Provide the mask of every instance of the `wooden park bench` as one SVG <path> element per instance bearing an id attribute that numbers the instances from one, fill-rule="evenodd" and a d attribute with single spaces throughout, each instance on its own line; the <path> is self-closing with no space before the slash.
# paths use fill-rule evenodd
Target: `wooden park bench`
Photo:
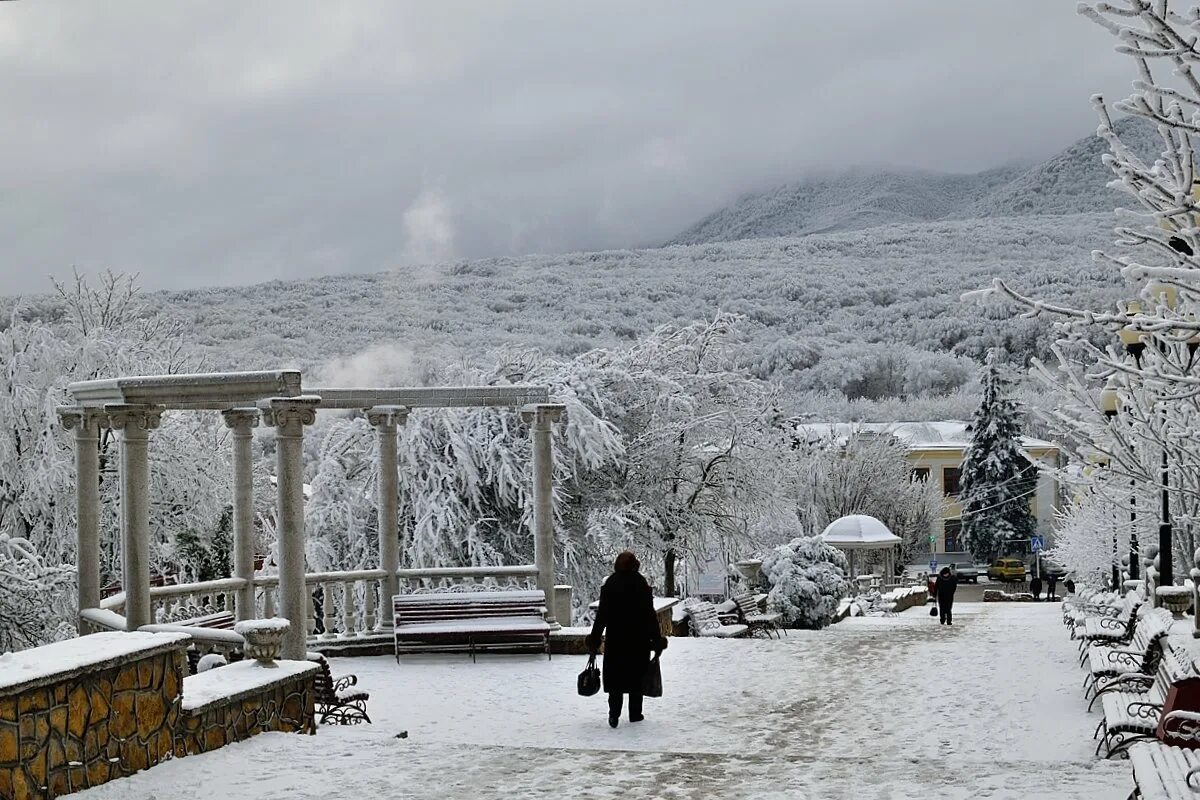
<path id="1" fill-rule="evenodd" d="M 1142 598 L 1131 591 L 1115 615 L 1100 615 L 1087 617 L 1081 626 L 1076 626 L 1072 634 L 1079 642 L 1081 666 L 1086 660 L 1087 649 L 1096 644 L 1112 645 L 1118 643 L 1128 643 L 1132 638 L 1136 624 L 1138 611 L 1143 604 Z"/>
<path id="2" fill-rule="evenodd" d="M 1083 630 L 1087 621 L 1099 618 L 1115 618 L 1120 616 L 1133 606 L 1132 611 L 1136 613 L 1136 608 L 1140 605 L 1141 595 L 1132 590 L 1121 597 L 1113 593 L 1096 594 L 1090 602 L 1076 604 L 1064 613 L 1064 620 L 1071 631 L 1072 638 L 1076 638 Z"/>
<path id="3" fill-rule="evenodd" d="M 755 631 L 764 631 L 769 638 L 772 631 L 778 638 L 782 638 L 782 624 L 783 614 L 776 612 L 767 612 L 762 610 L 760 606 L 761 601 L 765 596 L 755 596 L 743 588 L 734 591 L 731 598 L 735 604 L 740 622 L 748 626 L 752 635 Z"/>
<path id="4" fill-rule="evenodd" d="M 315 711 L 319 724 L 334 723 L 343 725 L 358 724 L 371 721 L 367 713 L 366 704 L 369 699 L 369 692 L 356 688 L 357 676 L 350 674 L 336 678 L 332 676 L 328 661 L 322 653 L 308 652 L 306 659 L 319 665 L 319 669 L 314 678 Z"/>
<path id="5" fill-rule="evenodd" d="M 1092 703 L 1110 686 L 1116 688 L 1119 684 L 1112 682 L 1120 676 L 1134 674 L 1153 675 L 1160 655 L 1159 639 L 1167 634 L 1173 621 L 1171 613 L 1161 608 L 1153 610 L 1144 605 L 1139 614 L 1133 637 L 1127 646 L 1110 646 L 1098 645 L 1089 649 L 1087 659 L 1088 673 L 1084 683 L 1084 698 L 1094 695 Z"/>
<path id="6" fill-rule="evenodd" d="M 684 608 L 689 620 L 689 627 L 693 636 L 702 637 L 737 638 L 748 635 L 750 629 L 749 625 L 742 623 L 727 624 L 722 621 L 714 605 L 706 601 L 693 600 L 684 604 Z"/>
<path id="7" fill-rule="evenodd" d="M 1101 697 L 1103 716 L 1094 735 L 1100 739 L 1096 751 L 1097 755 L 1104 748 L 1108 757 L 1125 752 L 1134 741 L 1154 738 L 1164 703 L 1172 685 L 1198 675 L 1184 654 L 1165 637 L 1161 641 L 1161 656 L 1154 676 L 1138 675 L 1126 675 L 1114 680 L 1121 686 L 1118 690 L 1104 693 Z"/>
<path id="8" fill-rule="evenodd" d="M 475 661 L 477 651 L 487 649 L 514 649 L 535 647 L 550 656 L 550 625 L 545 621 L 546 605 L 545 593 L 539 589 L 513 591 L 455 592 L 396 595 L 392 600 L 396 659 L 404 652 L 467 650 Z"/>
<path id="9" fill-rule="evenodd" d="M 1143 741 L 1132 744 L 1128 751 L 1133 773 L 1135 787 L 1129 798 L 1147 800 L 1197 800 L 1200 796 L 1200 750 L 1194 749 L 1200 746 L 1200 714 L 1192 711 L 1173 710 L 1166 712 L 1156 741 Z"/>

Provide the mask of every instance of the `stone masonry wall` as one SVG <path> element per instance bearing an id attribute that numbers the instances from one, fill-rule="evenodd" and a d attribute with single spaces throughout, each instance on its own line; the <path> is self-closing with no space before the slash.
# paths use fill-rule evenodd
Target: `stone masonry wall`
<path id="1" fill-rule="evenodd" d="M 47 685 L 29 687 L 12 696 L 0 696 L 0 798 L 19 800 L 51 798 L 131 774 L 169 758 L 174 750 L 174 734 L 178 723 L 185 658 L 182 647 L 151 654 L 128 663 L 62 677 Z"/>
<path id="2" fill-rule="evenodd" d="M 266 731 L 277 731 L 313 734 L 316 730 L 314 708 L 315 695 L 312 672 L 288 676 L 272 686 L 257 690 L 248 696 L 236 695 L 218 700 L 196 709 L 184 711 L 180 717 L 174 750 L 175 757 L 203 753 Z"/>

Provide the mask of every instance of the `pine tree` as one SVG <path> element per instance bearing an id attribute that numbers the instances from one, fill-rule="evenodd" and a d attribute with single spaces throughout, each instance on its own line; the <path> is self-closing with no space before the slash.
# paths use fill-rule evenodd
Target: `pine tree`
<path id="1" fill-rule="evenodd" d="M 1030 503 L 1037 486 L 1037 469 L 1021 448 L 1020 409 L 1009 393 L 1010 381 L 1001 366 L 995 351 L 990 351 L 982 373 L 982 399 L 969 429 L 972 437 L 961 467 L 961 495 L 964 545 L 974 556 L 990 560 L 1017 541 L 1027 540 L 1036 533 L 1036 522 Z"/>

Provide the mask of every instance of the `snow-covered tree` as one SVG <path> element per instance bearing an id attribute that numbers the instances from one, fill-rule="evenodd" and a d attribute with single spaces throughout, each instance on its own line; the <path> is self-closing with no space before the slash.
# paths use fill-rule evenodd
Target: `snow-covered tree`
<path id="1" fill-rule="evenodd" d="M 830 624 L 840 601 L 849 592 L 848 567 L 845 555 L 816 536 L 800 536 L 767 552 L 763 559 L 762 573 L 770 587 L 767 601 L 770 608 L 783 614 L 786 624 L 801 628 L 820 629 Z"/>
<path id="2" fill-rule="evenodd" d="M 826 437 L 813 441 L 797 441 L 800 461 L 794 474 L 793 494 L 796 514 L 804 531 L 811 535 L 820 534 L 828 524 L 845 515 L 866 514 L 877 518 L 902 540 L 902 564 L 927 546 L 927 537 L 933 523 L 942 517 L 943 501 L 937 488 L 928 481 L 915 479 L 905 443 L 892 435 L 867 433 L 852 426 L 846 437 Z"/>
<path id="3" fill-rule="evenodd" d="M 75 572 L 69 565 L 51 566 L 43 564 L 32 543 L 27 540 L 0 533 L 0 600 L 0 653 L 12 650 L 17 650 L 74 635 L 73 617 Z"/>
<path id="4" fill-rule="evenodd" d="M 969 427 L 971 438 L 961 466 L 962 533 L 965 548 L 978 558 L 990 560 L 1017 541 L 1027 540 L 1036 533 L 1036 520 L 1030 503 L 1037 490 L 1038 469 L 1022 448 L 1021 412 L 1010 395 L 1010 382 L 994 350 L 989 353 L 983 370 L 981 402 Z"/>

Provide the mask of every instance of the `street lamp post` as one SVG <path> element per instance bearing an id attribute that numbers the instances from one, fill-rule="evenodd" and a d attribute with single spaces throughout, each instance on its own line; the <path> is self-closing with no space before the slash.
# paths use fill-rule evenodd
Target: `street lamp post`
<path id="1" fill-rule="evenodd" d="M 1136 526 L 1136 481 L 1131 477 L 1130 484 L 1130 542 L 1129 575 L 1131 580 L 1138 580 L 1141 558 Z M 1145 349 L 1144 334 L 1126 326 L 1119 331 L 1119 338 L 1125 349 L 1134 359 L 1136 368 L 1140 371 L 1142 367 L 1142 355 Z M 1141 309 L 1140 302 L 1131 300 L 1126 307 L 1127 313 L 1139 313 Z M 1116 413 L 1115 401 L 1111 415 Z M 1105 411 L 1108 416 L 1107 406 Z"/>
<path id="2" fill-rule="evenodd" d="M 1104 415 L 1111 422 L 1118 414 L 1119 396 L 1113 382 L 1109 382 L 1101 393 L 1101 404 Z M 1114 520 L 1113 541 L 1112 586 L 1114 591 L 1119 591 L 1121 586 L 1117 529 Z M 1138 577 L 1135 566 L 1138 556 L 1136 538 L 1132 538 L 1131 543 L 1129 579 L 1134 580 Z"/>

